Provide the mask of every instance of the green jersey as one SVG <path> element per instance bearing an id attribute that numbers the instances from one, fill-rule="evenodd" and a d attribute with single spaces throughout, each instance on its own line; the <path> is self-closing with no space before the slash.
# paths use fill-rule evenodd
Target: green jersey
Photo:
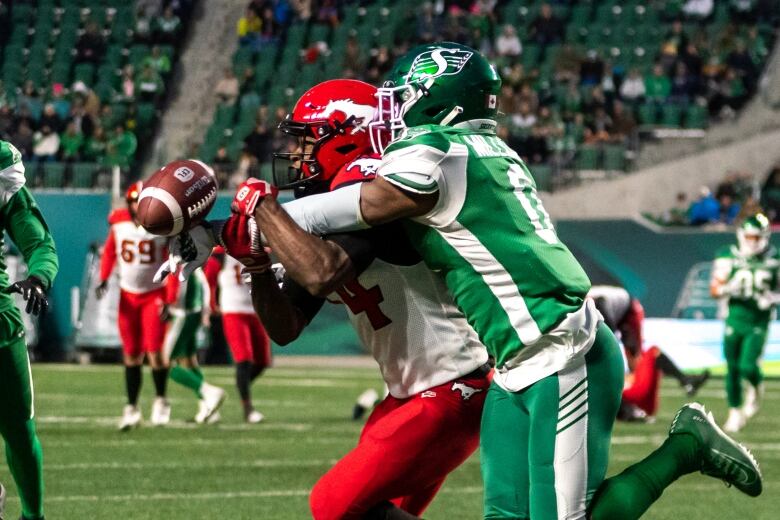
<path id="1" fill-rule="evenodd" d="M 46 289 L 50 288 L 58 269 L 58 262 L 54 242 L 43 217 L 30 192 L 25 188 L 24 167 L 21 160 L 21 154 L 10 143 L 0 140 L 0 228 L 8 234 L 20 251 L 28 267 L 28 274 L 41 281 Z M 0 289 L 5 289 L 11 282 L 6 271 L 6 262 L 1 250 L 3 237 L 0 235 Z M 0 313 L 14 306 L 12 296 L 0 291 Z"/>
<path id="2" fill-rule="evenodd" d="M 205 275 L 201 268 L 193 271 L 193 275 L 183 282 L 175 281 L 171 282 L 174 286 L 178 285 L 176 298 L 171 307 L 171 313 L 178 314 L 201 313 L 206 305 L 208 304 L 206 300 L 209 296 L 209 286 Z"/>
<path id="3" fill-rule="evenodd" d="M 728 299 L 728 321 L 754 325 L 767 326 L 771 318 L 775 299 L 774 295 L 780 285 L 780 252 L 771 246 L 762 254 L 746 256 L 741 254 L 736 245 L 722 247 L 716 254 L 712 274 L 713 279 L 725 286 L 724 294 Z"/>
<path id="4" fill-rule="evenodd" d="M 458 306 L 495 359 L 499 372 L 497 382 L 507 389 L 516 391 L 564 368 L 569 361 L 592 345 L 599 316 L 594 307 L 584 304 L 590 283 L 584 271 L 568 249 L 559 239 L 537 193 L 534 181 L 522 159 L 491 131 L 494 125 L 486 125 L 487 130 L 429 125 L 410 128 L 404 137 L 392 143 L 385 152 L 378 174 L 401 189 L 422 194 L 438 193 L 438 202 L 428 214 L 415 218 L 408 225 L 410 238 L 430 268 L 442 274 Z"/>

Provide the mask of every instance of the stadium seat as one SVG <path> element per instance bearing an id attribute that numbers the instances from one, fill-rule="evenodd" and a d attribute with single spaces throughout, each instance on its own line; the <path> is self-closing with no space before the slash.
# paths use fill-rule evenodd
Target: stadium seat
<path id="1" fill-rule="evenodd" d="M 691 104 L 685 114 L 685 124 L 686 128 L 706 128 L 708 125 L 708 113 L 706 108 L 696 104 Z"/>
<path id="2" fill-rule="evenodd" d="M 84 189 L 93 187 L 95 174 L 100 166 L 96 163 L 74 163 L 71 167 L 71 186 L 74 188 L 80 188 Z"/>
<path id="3" fill-rule="evenodd" d="M 545 164 L 537 164 L 539 165 L 534 165 L 529 169 L 535 181 L 538 190 L 543 191 L 551 191 L 553 183 L 552 166 Z"/>
<path id="4" fill-rule="evenodd" d="M 612 144 L 604 146 L 604 161 L 603 168 L 608 171 L 625 171 L 626 167 L 626 148 L 624 145 L 616 144 Z"/>
<path id="5" fill-rule="evenodd" d="M 673 104 L 668 104 L 663 106 L 662 111 L 662 117 L 661 124 L 668 127 L 679 127 L 681 123 L 682 110 L 681 110 L 680 106 Z"/>
<path id="6" fill-rule="evenodd" d="M 595 170 L 599 168 L 600 149 L 597 146 L 585 145 L 578 149 L 576 159 L 576 168 L 579 170 Z"/>
<path id="7" fill-rule="evenodd" d="M 56 162 L 47 162 L 43 164 L 43 174 L 42 187 L 47 188 L 61 188 L 64 183 L 65 164 Z"/>

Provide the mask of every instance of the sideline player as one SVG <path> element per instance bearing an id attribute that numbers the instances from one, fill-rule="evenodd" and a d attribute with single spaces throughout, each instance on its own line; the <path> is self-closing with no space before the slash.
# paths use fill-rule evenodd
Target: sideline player
<path id="1" fill-rule="evenodd" d="M 209 284 L 203 272 L 200 268 L 188 279 L 181 281 L 176 277 L 169 277 L 166 282 L 168 309 L 170 317 L 163 347 L 165 361 L 169 366 L 174 362 L 170 369 L 170 377 L 179 384 L 192 390 L 199 399 L 197 412 L 194 419 L 197 424 L 218 422 L 219 418 L 218 410 L 225 399 L 225 390 L 206 382 L 197 358 L 197 332 L 203 323 L 208 323 L 209 297 Z"/>
<path id="2" fill-rule="evenodd" d="M 22 508 L 22 520 L 44 519 L 42 451 L 35 427 L 32 379 L 22 318 L 12 299 L 11 293 L 20 293 L 27 302 L 25 311 L 36 316 L 46 311 L 48 304 L 46 293 L 50 288 L 58 270 L 58 260 L 54 242 L 43 217 L 31 193 L 25 186 L 25 170 L 19 151 L 10 143 L 0 140 L 0 226 L 18 247 L 28 267 L 28 278 L 11 284 L 6 269 L 4 255 L 0 252 L 0 354 L 0 432 L 5 442 L 6 457 L 11 474 L 17 486 Z M 5 492 L 0 484 L 0 516 Z"/>
<path id="3" fill-rule="evenodd" d="M 376 126 L 399 133 L 385 151 L 376 179 L 281 206 L 274 199 L 275 192 L 268 184 L 258 180 L 237 202 L 239 212 L 253 216 L 276 254 L 291 237 L 273 226 L 263 227 L 272 216 L 286 210 L 303 229 L 316 234 L 361 229 L 404 218 L 409 237 L 430 268 L 442 274 L 454 299 L 496 360 L 497 370 L 486 400 L 481 433 L 481 459 L 485 489 L 485 518 L 509 518 L 638 518 L 678 476 L 699 470 L 731 484 L 753 497 L 762 491 L 761 473 L 750 453 L 719 430 L 712 417 L 697 403 L 685 405 L 676 415 L 666 442 L 647 458 L 604 482 L 612 428 L 624 383 L 618 343 L 586 295 L 590 283 L 582 269 L 558 237 L 536 191 L 534 181 L 521 159 L 495 133 L 500 78 L 484 57 L 469 47 L 447 42 L 417 47 L 398 60 L 385 89 L 379 89 L 381 119 Z"/>
<path id="4" fill-rule="evenodd" d="M 759 363 L 767 338 L 769 324 L 772 318 L 780 282 L 780 254 L 769 242 L 771 234 L 767 217 L 762 214 L 757 214 L 743 221 L 737 232 L 737 244 L 723 247 L 717 252 L 713 267 L 711 281 L 711 293 L 714 298 L 724 298 L 728 300 L 728 315 L 726 319 L 723 346 L 727 366 L 726 391 L 729 408 L 729 414 L 724 426 L 725 431 L 736 432 L 743 428 L 748 420 L 757 413 L 763 391 L 763 375 Z M 743 379 L 747 384 L 743 396 Z"/>
<path id="5" fill-rule="evenodd" d="M 165 321 L 167 311 L 165 287 L 153 281 L 155 273 L 167 256 L 167 238 L 150 234 L 135 220 L 139 195 L 142 189 L 142 182 L 136 182 L 129 187 L 126 193 L 127 208 L 114 210 L 109 217 L 110 231 L 104 246 L 100 269 L 101 282 L 96 288 L 95 294 L 99 300 L 105 295 L 114 266 L 118 263 L 120 297 L 117 323 L 123 346 L 127 400 L 119 426 L 119 430 L 127 430 L 140 424 L 142 417 L 138 402 L 141 386 L 144 355 L 148 355 L 155 387 L 156 397 L 153 403 L 150 420 L 153 425 L 166 425 L 170 419 L 170 406 L 166 398 L 168 370 L 162 350 L 165 333 Z"/>
<path id="6" fill-rule="evenodd" d="M 222 315 L 223 331 L 235 364 L 235 379 L 242 406 L 245 421 L 250 424 L 258 424 L 264 419 L 264 415 L 255 409 L 252 400 L 250 387 L 254 380 L 262 374 L 272 363 L 270 338 L 253 308 L 248 284 L 243 281 L 241 273 L 241 264 L 233 258 L 224 254 L 224 250 L 217 248 L 203 268 L 211 282 L 212 288 L 212 300 L 219 303 L 215 311 Z"/>
<path id="7" fill-rule="evenodd" d="M 626 375 L 626 385 L 622 394 L 622 400 L 618 418 L 622 420 L 653 420 L 658 407 L 661 374 L 666 374 L 677 380 L 689 397 L 693 397 L 708 379 L 710 374 L 707 370 L 697 375 L 686 375 L 656 345 L 644 350 L 642 329 L 644 318 L 644 310 L 638 299 L 632 297 L 624 288 L 616 286 L 596 285 L 589 290 L 588 296 L 593 299 L 606 324 L 621 341 L 628 371 Z"/>

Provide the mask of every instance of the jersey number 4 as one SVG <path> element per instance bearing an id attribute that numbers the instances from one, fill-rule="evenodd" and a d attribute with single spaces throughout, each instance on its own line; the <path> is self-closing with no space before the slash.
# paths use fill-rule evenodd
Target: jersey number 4
<path id="1" fill-rule="evenodd" d="M 355 316 L 365 312 L 368 319 L 374 330 L 378 330 L 392 323 L 392 320 L 384 314 L 379 306 L 384 300 L 381 290 L 377 284 L 369 289 L 365 288 L 356 280 L 352 280 L 336 291 L 344 302 Z"/>
<path id="2" fill-rule="evenodd" d="M 121 259 L 127 263 L 133 263 L 137 255 L 140 264 L 150 264 L 155 262 L 155 252 L 153 240 L 142 240 L 137 243 L 132 240 L 123 240 L 121 243 Z"/>

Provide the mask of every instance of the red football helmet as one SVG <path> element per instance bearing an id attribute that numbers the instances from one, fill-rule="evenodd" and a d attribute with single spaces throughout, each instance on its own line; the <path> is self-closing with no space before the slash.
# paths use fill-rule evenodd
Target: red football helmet
<path id="1" fill-rule="evenodd" d="M 292 152 L 273 153 L 274 183 L 281 188 L 291 188 L 311 180 L 329 181 L 344 165 L 361 155 L 371 153 L 372 147 L 368 126 L 374 119 L 377 106 L 376 87 L 361 81 L 346 79 L 338 79 L 323 82 L 311 88 L 300 97 L 293 110 L 279 126 L 280 130 L 298 139 L 298 147 Z"/>
<path id="2" fill-rule="evenodd" d="M 140 194 L 143 189 L 143 181 L 137 181 L 129 186 L 126 192 L 125 197 L 126 201 L 128 205 L 133 202 L 137 202 L 139 198 Z"/>

